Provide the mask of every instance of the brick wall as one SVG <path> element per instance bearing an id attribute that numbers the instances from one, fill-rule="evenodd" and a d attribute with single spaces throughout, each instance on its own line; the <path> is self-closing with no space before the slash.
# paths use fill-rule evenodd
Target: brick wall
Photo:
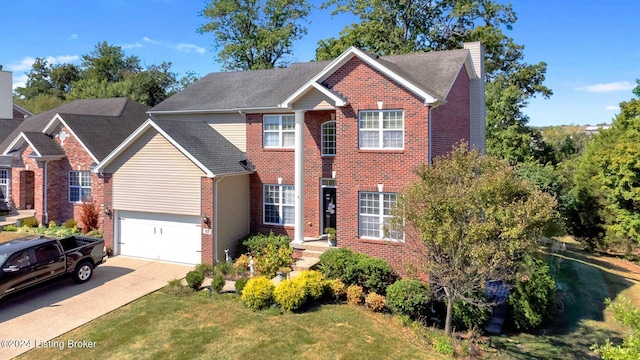
<path id="1" fill-rule="evenodd" d="M 470 81 L 464 68 L 458 75 L 451 89 L 447 98 L 447 103 L 432 110 L 432 152 L 434 157 L 445 155 L 451 151 L 452 147 L 462 140 L 469 142 L 470 136 L 470 99 L 469 95 L 470 89 L 469 85 Z"/>
<path id="2" fill-rule="evenodd" d="M 215 179 L 205 177 L 201 177 L 201 214 L 206 215 L 209 219 L 209 224 L 201 223 L 201 229 L 207 229 L 211 230 L 211 234 L 204 234 L 204 231 L 201 232 L 201 262 L 204 263 L 213 264 L 215 259 L 214 252 L 214 238 L 213 219 L 215 219 L 214 194 L 214 183 Z"/>

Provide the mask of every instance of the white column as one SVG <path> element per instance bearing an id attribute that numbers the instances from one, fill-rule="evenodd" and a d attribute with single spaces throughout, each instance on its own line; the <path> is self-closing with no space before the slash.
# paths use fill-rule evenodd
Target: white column
<path id="1" fill-rule="evenodd" d="M 295 193 L 295 220 L 294 239 L 292 243 L 297 244 L 302 244 L 304 240 L 304 111 L 299 110 L 295 112 L 295 142 L 294 146 L 295 154 L 295 175 L 294 179 Z"/>

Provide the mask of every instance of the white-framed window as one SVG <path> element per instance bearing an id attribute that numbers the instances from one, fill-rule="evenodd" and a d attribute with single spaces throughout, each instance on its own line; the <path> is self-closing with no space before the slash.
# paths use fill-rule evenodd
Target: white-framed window
<path id="1" fill-rule="evenodd" d="M 336 121 L 328 121 L 323 123 L 321 127 L 322 139 L 322 156 L 336 156 Z"/>
<path id="2" fill-rule="evenodd" d="M 295 220 L 294 185 L 264 185 L 263 210 L 265 224 L 280 225 L 294 225 Z"/>
<path id="3" fill-rule="evenodd" d="M 390 222 L 393 216 L 391 211 L 397 204 L 397 194 L 393 193 L 365 192 L 359 192 L 359 237 L 365 239 L 373 239 L 399 241 L 403 241 L 403 233 L 400 231 L 392 231 L 390 227 Z"/>
<path id="4" fill-rule="evenodd" d="M 69 171 L 69 202 L 73 203 L 82 202 L 89 202 L 91 198 L 91 171 Z"/>
<path id="5" fill-rule="evenodd" d="M 10 188 L 10 183 L 11 181 L 9 169 L 0 169 L 0 201 L 5 201 L 5 202 L 9 201 L 10 196 L 9 192 Z"/>
<path id="6" fill-rule="evenodd" d="M 293 148 L 295 139 L 295 116 L 291 114 L 286 115 L 281 113 L 280 115 L 264 115 L 263 120 L 263 147 L 268 148 Z"/>
<path id="7" fill-rule="evenodd" d="M 359 112 L 359 149 L 403 149 L 404 123 L 403 110 L 368 110 Z"/>

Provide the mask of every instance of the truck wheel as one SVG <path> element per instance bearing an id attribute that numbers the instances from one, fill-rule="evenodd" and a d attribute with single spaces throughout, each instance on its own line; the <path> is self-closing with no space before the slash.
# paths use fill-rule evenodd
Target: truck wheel
<path id="1" fill-rule="evenodd" d="M 89 262 L 85 261 L 77 265 L 74 271 L 72 276 L 74 281 L 79 284 L 87 282 L 91 278 L 93 271 L 93 265 Z"/>

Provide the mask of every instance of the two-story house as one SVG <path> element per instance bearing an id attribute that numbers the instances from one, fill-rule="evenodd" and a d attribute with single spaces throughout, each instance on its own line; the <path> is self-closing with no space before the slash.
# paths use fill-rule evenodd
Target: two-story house
<path id="1" fill-rule="evenodd" d="M 336 227 L 339 246 L 385 258 L 398 267 L 407 255 L 398 249 L 404 242 L 404 233 L 384 231 L 399 192 L 418 177 L 412 171 L 417 165 L 429 163 L 433 157 L 445 154 L 459 141 L 467 141 L 472 147 L 485 150 L 484 53 L 481 43 L 467 43 L 464 49 L 379 57 L 352 47 L 333 61 L 297 63 L 287 68 L 210 74 L 150 110 L 150 118 L 93 170 L 105 174 L 105 204 L 114 214 L 104 222 L 105 238 L 117 253 L 188 263 L 210 262 L 224 259 L 223 251 L 245 234 L 271 231 L 290 234 L 294 247 L 309 238 L 317 238 L 328 227 Z"/>

